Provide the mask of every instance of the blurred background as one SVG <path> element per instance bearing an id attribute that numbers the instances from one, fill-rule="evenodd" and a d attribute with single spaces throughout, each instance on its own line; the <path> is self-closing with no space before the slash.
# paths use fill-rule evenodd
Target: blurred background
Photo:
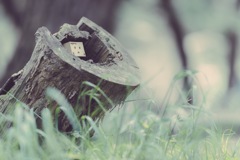
<path id="1" fill-rule="evenodd" d="M 239 82 L 240 74 L 240 55 L 239 40 L 240 32 L 239 28 L 240 24 L 240 0 L 133 0 L 73 0 L 69 1 L 61 0 L 43 0 L 39 1 L 35 0 L 0 0 L 0 87 L 14 73 L 23 68 L 26 63 L 29 59 L 35 45 L 34 38 L 34 34 L 39 27 L 45 26 L 53 33 L 57 32 L 60 26 L 64 23 L 76 24 L 83 15 L 95 22 L 114 35 L 130 53 L 141 69 L 142 83 L 144 87 L 143 95 L 155 99 L 160 105 L 164 100 L 167 92 L 174 76 L 183 70 L 195 70 L 199 72 L 194 76 L 197 79 L 200 96 L 205 96 L 206 103 L 205 107 L 214 113 L 215 118 L 221 121 L 240 122 L 240 118 L 238 115 L 240 100 L 240 86 Z M 188 78 L 184 78 L 180 84 L 180 90 L 184 90 L 188 91 L 191 87 L 190 82 Z M 175 102 L 179 92 L 176 92 L 169 101 Z"/>

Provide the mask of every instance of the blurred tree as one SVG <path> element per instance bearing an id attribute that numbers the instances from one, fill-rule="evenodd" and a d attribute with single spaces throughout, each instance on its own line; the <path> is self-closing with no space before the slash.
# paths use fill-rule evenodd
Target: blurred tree
<path id="1" fill-rule="evenodd" d="M 18 29 L 20 33 L 20 37 L 18 45 L 14 54 L 7 67 L 7 70 L 2 78 L 0 78 L 0 86 L 2 86 L 7 79 L 14 73 L 21 69 L 26 63 L 29 59 L 32 53 L 34 46 L 34 34 L 38 28 L 42 26 L 46 26 L 51 32 L 56 32 L 60 26 L 64 23 L 76 24 L 81 17 L 84 16 L 90 19 L 98 24 L 110 32 L 114 32 L 114 27 L 117 10 L 119 5 L 122 0 L 73 0 L 69 1 L 65 0 L 20 0 L 22 1 L 14 0 L 1 0 L 0 2 Z"/>
<path id="2" fill-rule="evenodd" d="M 240 0 L 230 0 L 226 1 L 212 0 L 198 1 L 184 0 L 180 1 L 166 0 L 159 0 L 161 9 L 164 10 L 175 40 L 181 62 L 182 62 L 183 69 L 188 69 L 189 66 L 188 59 L 184 46 L 184 39 L 186 35 L 192 32 L 197 32 L 200 30 L 208 30 L 214 33 L 218 33 L 225 36 L 228 47 L 229 48 L 228 57 L 225 62 L 227 63 L 229 72 L 228 79 L 228 90 L 230 90 L 237 85 L 237 71 L 235 70 L 236 64 L 237 55 L 239 51 L 238 44 L 239 46 L 238 36 L 240 35 L 239 28 L 240 24 L 238 19 L 240 4 Z M 187 78 L 184 81 L 184 87 L 186 91 L 190 89 L 190 85 Z"/>
<path id="3" fill-rule="evenodd" d="M 236 8 L 239 9 L 240 7 L 240 0 L 237 0 L 236 3 Z"/>
<path id="4" fill-rule="evenodd" d="M 237 71 L 235 69 L 236 65 L 237 55 L 239 51 L 238 48 L 238 43 L 239 45 L 238 39 L 239 39 L 237 31 L 234 29 L 229 29 L 226 33 L 226 39 L 227 39 L 230 50 L 229 51 L 228 61 L 229 69 L 229 76 L 228 89 L 229 91 L 234 88 L 237 84 L 238 79 L 237 78 Z M 236 0 L 236 10 L 234 7 L 233 9 L 237 11 L 234 13 L 237 13 L 240 7 L 240 0 Z M 233 28 L 235 28 L 234 26 Z"/>
<path id="5" fill-rule="evenodd" d="M 185 30 L 183 25 L 178 16 L 174 7 L 172 3 L 172 0 L 160 0 L 160 8 L 162 8 L 165 12 L 168 23 L 172 31 L 175 41 L 178 51 L 180 60 L 182 64 L 183 70 L 185 70 L 189 69 L 187 56 L 185 51 L 184 48 L 184 44 Z M 185 92 L 189 94 L 188 97 L 188 101 L 191 105 L 192 103 L 192 96 L 190 95 L 191 87 L 188 77 L 185 77 L 183 83 L 183 88 L 185 91 Z"/>
<path id="6" fill-rule="evenodd" d="M 234 87 L 236 86 L 237 80 L 236 72 L 235 68 L 237 55 L 237 51 L 238 39 L 237 34 L 233 31 L 229 31 L 226 33 L 226 37 L 229 47 L 228 60 L 229 70 L 229 74 L 228 89 L 230 90 Z"/>

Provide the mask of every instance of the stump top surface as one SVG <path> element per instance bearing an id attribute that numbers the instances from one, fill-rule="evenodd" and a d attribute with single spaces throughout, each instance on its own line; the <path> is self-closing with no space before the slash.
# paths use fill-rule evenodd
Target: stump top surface
<path id="1" fill-rule="evenodd" d="M 45 28 L 41 28 L 37 31 L 36 35 L 41 35 L 40 37 L 44 38 L 51 50 L 59 57 L 64 61 L 79 70 L 83 70 L 99 77 L 105 80 L 124 85 L 135 86 L 139 85 L 140 83 L 139 69 L 135 62 L 126 50 L 122 46 L 117 39 L 112 36 L 112 35 L 96 24 L 83 16 L 77 25 L 79 31 L 85 31 L 89 33 L 92 37 L 91 41 L 92 41 L 97 45 L 89 46 L 88 47 L 92 52 L 99 49 L 102 55 L 99 59 L 106 56 L 112 55 L 111 61 L 108 59 L 102 63 L 95 63 L 77 58 L 73 55 L 68 53 L 67 51 L 55 36 L 52 36 L 50 32 Z M 98 56 L 95 53 L 91 56 Z M 95 43 L 95 39 L 100 40 Z M 101 51 L 105 49 L 105 52 Z"/>

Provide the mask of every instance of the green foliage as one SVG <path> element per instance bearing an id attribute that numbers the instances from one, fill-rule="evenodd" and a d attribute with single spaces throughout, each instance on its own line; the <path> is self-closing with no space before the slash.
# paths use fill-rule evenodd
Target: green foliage
<path id="1" fill-rule="evenodd" d="M 49 88 L 46 93 L 48 97 L 55 101 L 60 105 L 59 109 L 65 113 L 73 127 L 73 132 L 70 134 L 60 133 L 56 128 L 50 110 L 46 108 L 42 112 L 42 130 L 38 129 L 35 120 L 35 116 L 33 111 L 19 105 L 17 105 L 13 115 L 1 116 L 1 123 L 7 120 L 12 122 L 12 127 L 5 130 L 0 139 L 0 159 L 6 160 L 19 159 L 29 159 L 33 160 L 37 159 L 78 160 L 108 160 L 118 159 L 125 160 L 132 160 L 177 159 L 181 160 L 192 159 L 196 160 L 205 159 L 237 159 L 239 156 L 239 145 L 231 142 L 234 137 L 234 132 L 230 130 L 222 131 L 213 124 L 210 128 L 206 127 L 200 123 L 199 119 L 207 114 L 203 112 L 202 106 L 195 106 L 178 103 L 174 105 L 164 105 L 165 109 L 161 111 L 156 111 L 156 109 L 149 107 L 144 109 L 142 106 L 136 106 L 137 101 L 129 101 L 128 104 L 118 111 L 106 112 L 106 118 L 100 123 L 95 121 L 89 116 L 82 116 L 79 122 L 78 116 L 66 99 L 57 89 Z M 175 77 L 174 82 L 185 77 L 187 73 L 193 76 L 194 72 L 183 72 Z M 185 116 L 177 112 L 180 109 L 187 111 Z M 174 86 L 173 82 L 170 88 Z M 101 89 L 95 88 L 99 91 Z"/>

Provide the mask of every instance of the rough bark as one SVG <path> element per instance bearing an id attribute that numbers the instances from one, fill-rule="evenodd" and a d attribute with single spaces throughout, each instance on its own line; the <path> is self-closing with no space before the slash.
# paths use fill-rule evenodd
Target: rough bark
<path id="1" fill-rule="evenodd" d="M 47 87 L 55 87 L 63 93 L 74 108 L 74 109 L 82 112 L 76 114 L 85 115 L 90 110 L 92 113 L 99 109 L 97 103 L 93 100 L 91 104 L 85 103 L 87 99 L 79 99 L 79 95 L 81 92 L 81 86 L 85 80 L 100 87 L 107 96 L 113 102 L 114 106 L 118 104 L 122 103 L 125 99 L 139 84 L 138 68 L 134 61 L 125 50 L 121 46 L 118 41 L 102 28 L 85 18 L 82 18 L 80 22 L 76 26 L 70 25 L 64 25 L 58 33 L 51 35 L 50 31 L 44 27 L 40 28 L 36 33 L 36 45 L 31 58 L 24 68 L 18 73 L 14 75 L 9 79 L 0 92 L 0 111 L 5 114 L 10 114 L 14 111 L 15 105 L 19 101 L 23 102 L 31 108 L 38 114 L 40 114 L 41 110 L 46 107 L 51 108 L 53 111 L 57 105 L 48 101 L 44 94 Z M 87 56 L 84 60 L 77 57 L 70 53 L 63 47 L 62 43 L 69 40 L 82 41 L 84 45 Z M 63 114 L 59 118 L 59 129 L 63 131 L 67 131 L 71 130 L 71 126 L 68 122 Z M 100 94 L 99 99 L 108 110 L 113 107 L 111 103 L 104 96 Z M 101 110 L 92 118 L 98 118 L 105 113 Z M 80 109 L 75 107 L 81 107 Z"/>
<path id="2" fill-rule="evenodd" d="M 56 32 L 59 26 L 64 23 L 76 24 L 78 22 L 79 18 L 83 16 L 87 17 L 106 29 L 107 30 L 112 33 L 115 27 L 115 17 L 119 3 L 123 0 L 98 0 L 100 1 L 92 0 L 73 0 L 69 1 L 63 0 L 43 0 L 39 1 L 35 0 L 23 0 L 19 1 L 15 0 L 1 0 L 1 4 L 2 4 L 5 10 L 10 16 L 17 28 L 20 34 L 19 42 L 14 54 L 7 67 L 5 74 L 0 79 L 0 85 L 1 87 L 10 75 L 16 72 L 22 68 L 26 64 L 30 57 L 34 46 L 34 34 L 37 29 L 42 26 L 46 26 L 51 32 Z"/>

